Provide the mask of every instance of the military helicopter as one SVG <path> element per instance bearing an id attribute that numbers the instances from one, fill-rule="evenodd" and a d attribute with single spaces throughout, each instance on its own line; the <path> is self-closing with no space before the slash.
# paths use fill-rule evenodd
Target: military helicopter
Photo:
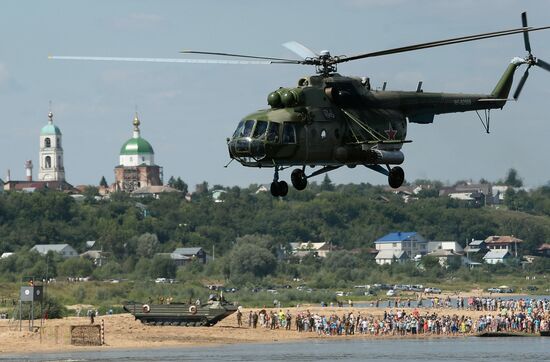
<path id="1" fill-rule="evenodd" d="M 309 178 L 346 166 L 351 168 L 363 166 L 387 176 L 389 185 L 393 188 L 399 188 L 406 178 L 403 170 L 399 165 L 405 161 L 401 146 L 412 141 L 406 139 L 407 123 L 432 124 L 436 114 L 475 111 L 489 134 L 490 109 L 502 109 L 508 100 L 516 69 L 524 63 L 527 67 L 514 92 L 513 99 L 517 100 L 529 75 L 529 69 L 535 65 L 550 72 L 550 64 L 533 56 L 530 45 L 529 32 L 546 29 L 550 27 L 528 27 L 526 13 L 522 13 L 522 27 L 518 28 L 453 38 L 350 56 L 335 56 L 326 50 L 316 53 L 294 40 L 282 45 L 299 56 L 300 60 L 228 53 L 186 50 L 181 53 L 241 58 L 246 60 L 134 58 L 51 56 L 52 59 L 80 60 L 109 60 L 194 63 L 250 64 L 282 64 L 311 65 L 315 67 L 316 74 L 299 79 L 296 87 L 279 88 L 268 95 L 267 102 L 270 107 L 247 115 L 239 123 L 234 133 L 227 141 L 230 158 L 247 167 L 274 167 L 274 177 L 270 189 L 272 195 L 284 197 L 288 192 L 288 183 L 279 179 L 279 172 L 285 169 L 298 166 L 290 174 L 291 183 L 296 190 L 305 190 Z M 422 81 L 415 91 L 386 91 L 385 83 L 381 90 L 372 89 L 368 78 L 342 76 L 336 72 L 338 64 L 363 59 L 497 37 L 523 33 L 526 57 L 514 57 L 490 94 L 430 93 L 422 91 Z M 320 168 L 307 175 L 306 170 L 307 166 Z"/>

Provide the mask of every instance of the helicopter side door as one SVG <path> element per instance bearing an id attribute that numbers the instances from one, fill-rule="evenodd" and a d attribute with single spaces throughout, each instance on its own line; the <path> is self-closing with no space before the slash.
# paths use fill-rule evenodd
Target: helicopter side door
<path id="1" fill-rule="evenodd" d="M 338 117 L 335 111 L 332 107 L 324 107 L 312 112 L 314 121 L 308 125 L 304 126 L 306 137 L 306 163 L 311 164 L 324 164 L 331 163 L 333 156 L 333 149 L 339 144 L 342 131 L 339 126 Z"/>

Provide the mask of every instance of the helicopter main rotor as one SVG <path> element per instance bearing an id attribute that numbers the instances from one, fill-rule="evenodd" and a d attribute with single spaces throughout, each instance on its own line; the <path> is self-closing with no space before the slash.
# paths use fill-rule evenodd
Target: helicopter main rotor
<path id="1" fill-rule="evenodd" d="M 400 53 L 443 46 L 506 36 L 523 33 L 525 46 L 530 56 L 525 59 L 528 66 L 537 65 L 545 69 L 550 70 L 550 64 L 532 57 L 528 34 L 529 32 L 542 30 L 550 28 L 550 26 L 538 27 L 529 27 L 527 24 L 526 12 L 522 12 L 522 27 L 493 32 L 483 33 L 472 35 L 445 39 L 436 41 L 421 43 L 378 51 L 349 56 L 344 55 L 334 56 L 326 49 L 318 53 L 295 41 L 286 42 L 282 45 L 299 56 L 301 60 L 279 58 L 215 52 L 188 50 L 181 51 L 181 53 L 247 58 L 267 61 L 271 64 L 291 64 L 314 65 L 317 73 L 326 76 L 337 71 L 337 64 L 356 60 L 387 55 Z"/>
<path id="2" fill-rule="evenodd" d="M 310 65 L 316 66 L 316 73 L 326 77 L 337 71 L 337 64 L 362 59 L 400 53 L 449 45 L 523 33 L 526 50 L 529 55 L 524 60 L 529 67 L 536 65 L 550 71 L 550 64 L 532 56 L 528 35 L 529 32 L 550 29 L 550 26 L 538 27 L 528 27 L 525 11 L 522 15 L 522 27 L 517 28 L 446 39 L 416 44 L 350 56 L 343 55 L 333 56 L 327 49 L 317 53 L 293 40 L 282 45 L 297 55 L 302 59 L 293 59 L 232 53 L 190 50 L 184 50 L 179 53 L 196 54 L 223 57 L 242 58 L 238 60 L 226 59 L 152 58 L 104 57 L 76 56 L 49 56 L 50 59 L 65 60 L 121 61 L 136 62 L 148 62 L 224 64 L 251 65 L 285 64 Z M 518 96 L 528 76 L 528 71 L 526 71 L 516 91 Z"/>

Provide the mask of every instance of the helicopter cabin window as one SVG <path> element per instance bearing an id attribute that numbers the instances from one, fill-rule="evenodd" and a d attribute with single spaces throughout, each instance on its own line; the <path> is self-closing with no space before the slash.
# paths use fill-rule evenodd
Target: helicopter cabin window
<path id="1" fill-rule="evenodd" d="M 241 133 L 242 129 L 244 126 L 244 121 L 240 121 L 233 135 L 233 138 L 235 138 L 239 137 L 240 133 Z"/>
<path id="2" fill-rule="evenodd" d="M 238 126 L 233 136 L 235 138 L 246 137 L 250 137 L 252 133 L 252 131 L 255 121 L 253 120 L 247 120 L 245 121 L 241 121 Z"/>
<path id="3" fill-rule="evenodd" d="M 267 121 L 257 121 L 255 129 L 254 128 L 253 138 L 257 139 L 261 139 L 265 138 L 266 133 L 267 129 L 268 123 Z"/>
<path id="4" fill-rule="evenodd" d="M 283 127 L 283 143 L 288 144 L 292 144 L 296 143 L 296 137 L 295 128 L 293 124 L 289 123 L 285 123 Z"/>
<path id="5" fill-rule="evenodd" d="M 273 143 L 278 143 L 279 141 L 279 123 L 271 122 L 270 121 L 268 128 L 267 137 L 267 141 Z"/>
<path id="6" fill-rule="evenodd" d="M 250 137 L 252 133 L 252 130 L 254 126 L 255 121 L 251 120 L 246 120 L 248 121 L 245 121 L 243 129 L 241 135 L 241 137 Z"/>

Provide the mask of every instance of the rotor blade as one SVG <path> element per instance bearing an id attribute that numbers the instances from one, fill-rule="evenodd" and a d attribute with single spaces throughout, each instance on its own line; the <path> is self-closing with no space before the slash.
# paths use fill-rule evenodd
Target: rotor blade
<path id="1" fill-rule="evenodd" d="M 527 69 L 520 80 L 516 89 L 514 93 L 513 97 L 516 101 L 518 99 L 524 85 L 529 75 L 529 71 L 527 70 L 530 68 L 527 68 Z"/>
<path id="2" fill-rule="evenodd" d="M 550 25 L 545 27 L 531 28 L 518 28 L 494 32 L 477 34 L 475 35 L 453 38 L 430 42 L 395 48 L 374 52 L 356 55 L 355 56 L 338 58 L 335 62 L 340 63 L 364 58 L 380 56 L 411 51 L 454 44 L 479 40 L 516 34 L 526 32 L 536 31 L 546 29 L 550 29 Z"/>
<path id="3" fill-rule="evenodd" d="M 285 63 L 287 62 L 272 61 L 268 60 L 263 61 L 231 60 L 205 59 L 189 59 L 155 58 L 139 58 L 117 57 L 99 57 L 77 56 L 48 56 L 49 59 L 60 60 L 79 60 L 102 61 L 113 61 L 136 62 L 147 62 L 170 63 L 181 63 L 204 64 L 233 64 L 246 65 L 251 64 L 255 65 Z"/>
<path id="4" fill-rule="evenodd" d="M 550 71 L 550 64 L 540 59 L 537 59 L 535 64 L 540 67 L 548 71 Z"/>
<path id="5" fill-rule="evenodd" d="M 314 52 L 313 51 L 302 44 L 298 42 L 294 41 L 290 41 L 283 44 L 282 45 L 286 48 L 299 56 L 303 59 L 310 58 L 316 58 L 320 56 Z"/>
<path id="6" fill-rule="evenodd" d="M 528 32 L 523 32 L 524 42 L 526 51 L 529 53 L 531 53 L 531 48 L 530 43 L 529 36 Z M 522 20 L 522 26 L 525 28 L 529 27 L 528 26 L 527 21 L 527 17 L 526 12 L 524 12 L 521 14 Z"/>
<path id="7" fill-rule="evenodd" d="M 190 54 L 213 55 L 218 56 L 235 57 L 264 60 L 269 60 L 294 64 L 300 64 L 301 62 L 300 60 L 288 59 L 278 58 L 259 56 L 248 55 L 231 53 L 215 52 L 200 51 L 188 50 L 184 50 L 179 53 Z"/>

